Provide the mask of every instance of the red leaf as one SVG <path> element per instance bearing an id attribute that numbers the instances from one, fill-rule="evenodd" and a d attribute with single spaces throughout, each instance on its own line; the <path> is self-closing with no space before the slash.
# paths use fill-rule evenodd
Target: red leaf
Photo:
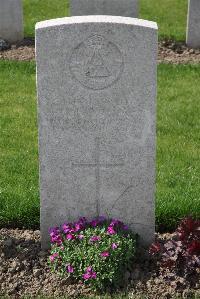
<path id="1" fill-rule="evenodd" d="M 160 252 L 161 248 L 161 247 L 160 243 L 156 242 L 158 243 L 154 243 L 150 246 L 149 251 L 149 253 L 152 255 L 154 255 L 159 252 Z"/>
<path id="2" fill-rule="evenodd" d="M 189 245 L 187 250 L 189 254 L 200 254 L 200 241 L 199 241 L 193 240 L 195 241 L 192 241 Z"/>

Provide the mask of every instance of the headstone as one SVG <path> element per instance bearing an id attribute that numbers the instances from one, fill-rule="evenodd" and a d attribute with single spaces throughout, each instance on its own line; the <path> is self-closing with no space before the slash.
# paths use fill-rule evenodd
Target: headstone
<path id="1" fill-rule="evenodd" d="M 110 16 L 86 16 L 84 17 L 71 17 L 41 22 L 36 25 L 36 44 L 39 138 L 40 175 L 41 221 L 42 245 L 45 249 L 48 245 L 48 229 L 53 226 L 61 224 L 65 221 L 73 221 L 82 216 L 90 218 L 101 215 L 122 220 L 141 236 L 141 242 L 146 245 L 150 244 L 154 237 L 155 227 L 154 202 L 155 178 L 155 109 L 156 87 L 157 41 L 157 27 L 156 23 L 130 18 Z"/>
<path id="2" fill-rule="evenodd" d="M 119 16 L 132 17 L 137 18 L 138 16 L 138 0 L 70 0 L 70 15 L 73 16 L 95 15 L 108 15 Z"/>
<path id="3" fill-rule="evenodd" d="M 200 48 L 200 0 L 189 0 L 188 5 L 188 14 L 187 29 L 187 33 L 186 42 L 189 47 L 196 48 Z"/>
<path id="4" fill-rule="evenodd" d="M 23 14 L 22 1 L 20 0 L 0 0 L 0 39 L 3 39 L 11 43 L 14 43 L 22 40 L 23 38 Z"/>

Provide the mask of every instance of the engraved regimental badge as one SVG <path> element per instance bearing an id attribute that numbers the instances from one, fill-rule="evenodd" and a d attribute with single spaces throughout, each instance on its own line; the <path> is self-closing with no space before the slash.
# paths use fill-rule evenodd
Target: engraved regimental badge
<path id="1" fill-rule="evenodd" d="M 100 35 L 92 35 L 86 40 L 80 43 L 77 47 L 73 49 L 72 54 L 70 58 L 70 70 L 74 78 L 80 83 L 84 86 L 90 89 L 97 90 L 104 89 L 114 84 L 120 77 L 123 70 L 123 60 L 121 52 L 117 46 L 117 45 Z"/>

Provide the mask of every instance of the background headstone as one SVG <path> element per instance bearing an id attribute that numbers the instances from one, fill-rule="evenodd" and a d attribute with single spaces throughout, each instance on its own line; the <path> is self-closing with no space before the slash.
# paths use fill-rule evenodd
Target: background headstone
<path id="1" fill-rule="evenodd" d="M 16 41 L 21 41 L 23 38 L 23 14 L 22 1 L 20 0 L 0 0 L 0 39 L 3 39 L 11 43 L 18 42 Z"/>
<path id="2" fill-rule="evenodd" d="M 48 243 L 48 228 L 55 225 L 59 225 L 66 221 L 72 221 L 81 216 L 90 218 L 100 215 L 121 219 L 140 235 L 144 244 L 149 245 L 154 238 L 155 226 L 154 203 L 155 175 L 155 110 L 156 88 L 157 42 L 157 27 L 156 23 L 136 19 L 110 16 L 89 16 L 85 17 L 73 17 L 41 22 L 36 25 L 36 48 L 38 105 L 40 170 L 41 222 L 42 244 L 44 249 Z"/>
<path id="3" fill-rule="evenodd" d="M 188 14 L 187 29 L 187 33 L 186 42 L 189 47 L 196 48 L 200 48 L 200 0 L 189 0 L 188 3 Z"/>
<path id="4" fill-rule="evenodd" d="M 108 15 L 119 16 L 132 17 L 137 18 L 138 16 L 138 0 L 70 0 L 70 15 L 72 16 L 97 15 Z"/>

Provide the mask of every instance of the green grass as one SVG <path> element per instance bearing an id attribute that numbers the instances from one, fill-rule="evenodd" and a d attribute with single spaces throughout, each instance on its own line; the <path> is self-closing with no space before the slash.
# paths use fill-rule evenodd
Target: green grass
<path id="1" fill-rule="evenodd" d="M 158 94 L 157 139 L 157 206 L 156 213 L 159 230 L 173 228 L 182 217 L 190 214 L 200 218 L 200 136 L 199 132 L 200 128 L 200 105 L 199 101 L 200 87 L 200 66 L 181 65 L 177 66 L 169 65 L 158 65 Z M 39 225 L 38 165 L 37 136 L 36 105 L 35 69 L 35 63 L 0 61 L 0 108 L 1 112 L 0 119 L 0 183 L 0 226 L 21 226 L 32 227 Z"/>
<path id="2" fill-rule="evenodd" d="M 161 39 L 166 38 L 170 38 L 178 40 L 185 40 L 186 25 L 187 19 L 187 6 L 188 0 L 140 0 L 141 2 L 140 17 L 144 19 L 155 21 L 158 23 L 159 33 L 159 38 Z"/>
<path id="3" fill-rule="evenodd" d="M 0 60 L 0 109 L 1 113 L 0 120 L 0 174 L 0 224 L 9 224 L 22 226 L 23 222 L 27 226 L 34 226 L 38 221 L 39 214 L 38 175 L 37 129 L 36 118 L 36 99 L 35 76 L 35 65 L 31 63 L 4 62 Z"/>
<path id="4" fill-rule="evenodd" d="M 32 37 L 35 35 L 35 24 L 40 21 L 45 20 L 64 17 L 68 16 L 68 5 L 67 0 L 23 0 L 24 16 L 24 24 L 25 36 Z"/>
<path id="5" fill-rule="evenodd" d="M 140 0 L 140 18 L 158 22 L 159 30 L 159 38 L 173 38 L 179 40 L 184 40 L 185 36 L 187 13 L 187 0 Z M 69 16 L 69 5 L 66 0 L 23 0 L 24 10 L 25 36 L 34 36 L 35 23 L 43 20 L 55 18 Z"/>
<path id="6" fill-rule="evenodd" d="M 160 229 L 163 227 L 173 228 L 177 220 L 185 215 L 192 215 L 200 218 L 200 131 L 200 104 L 199 100 L 200 88 L 199 79 L 200 81 L 200 66 L 180 65 L 181 66 L 165 65 L 159 65 L 158 88 L 158 105 L 157 128 L 157 206 L 156 214 L 157 216 L 157 223 Z"/>

